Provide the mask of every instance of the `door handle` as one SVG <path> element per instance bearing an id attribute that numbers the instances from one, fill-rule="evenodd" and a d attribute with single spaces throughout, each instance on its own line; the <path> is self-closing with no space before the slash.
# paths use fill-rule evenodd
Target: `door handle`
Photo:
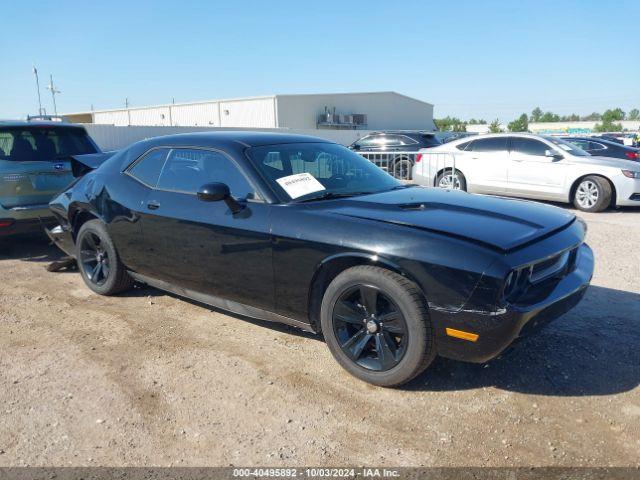
<path id="1" fill-rule="evenodd" d="M 147 208 L 151 210 L 156 210 L 162 205 L 156 201 L 149 201 L 147 204 Z"/>

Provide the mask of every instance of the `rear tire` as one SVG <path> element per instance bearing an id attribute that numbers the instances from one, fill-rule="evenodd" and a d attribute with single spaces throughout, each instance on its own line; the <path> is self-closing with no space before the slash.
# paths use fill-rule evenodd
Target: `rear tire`
<path id="1" fill-rule="evenodd" d="M 412 170 L 414 163 L 410 159 L 405 157 L 401 157 L 394 160 L 391 171 L 393 176 L 398 179 L 403 180 L 412 180 Z"/>
<path id="2" fill-rule="evenodd" d="M 333 356 L 342 367 L 357 378 L 372 384 L 385 387 L 399 386 L 411 380 L 425 370 L 437 356 L 432 325 L 428 314 L 426 302 L 421 291 L 415 283 L 392 271 L 374 266 L 356 266 L 343 271 L 331 282 L 324 295 L 321 307 L 321 325 L 325 340 Z"/>
<path id="3" fill-rule="evenodd" d="M 612 187 L 608 180 L 602 177 L 596 176 L 588 176 L 579 181 L 574 194 L 573 202 L 576 208 L 582 211 L 589 212 L 599 212 L 604 210 L 611 205 L 612 197 Z"/>
<path id="4" fill-rule="evenodd" d="M 99 220 L 90 220 L 83 224 L 78 233 L 76 240 L 76 258 L 81 275 L 87 286 L 93 291 L 102 295 L 113 295 L 127 290 L 133 287 L 134 281 L 128 274 L 106 229 L 105 225 Z"/>

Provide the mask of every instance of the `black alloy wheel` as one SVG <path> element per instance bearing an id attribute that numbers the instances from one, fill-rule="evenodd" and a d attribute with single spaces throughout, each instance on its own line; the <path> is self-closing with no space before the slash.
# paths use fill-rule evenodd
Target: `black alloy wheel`
<path id="1" fill-rule="evenodd" d="M 402 275 L 384 268 L 370 265 L 360 265 L 348 268 L 335 277 L 324 292 L 320 312 L 320 326 L 325 340 L 333 356 L 342 367 L 357 378 L 378 386 L 391 387 L 402 385 L 417 376 L 431 364 L 437 353 L 433 330 L 425 297 L 418 285 Z"/>
<path id="2" fill-rule="evenodd" d="M 92 232 L 88 232 L 82 237 L 80 245 L 80 256 L 79 263 L 87 279 L 92 283 L 99 286 L 103 286 L 108 279 L 111 271 L 109 255 L 107 251 L 102 244 L 100 237 Z"/>
<path id="3" fill-rule="evenodd" d="M 105 226 L 101 221 L 96 219 L 88 221 L 81 226 L 76 237 L 76 253 L 75 257 L 82 277 L 88 287 L 93 291 L 102 295 L 111 295 L 125 291 L 133 287 L 134 283 L 125 266 L 120 259 L 118 252 Z"/>
<path id="4" fill-rule="evenodd" d="M 407 328 L 403 315 L 391 299 L 376 287 L 371 285 L 357 285 L 347 290 L 336 302 L 333 312 L 333 321 L 334 331 L 343 352 L 354 362 L 366 369 L 377 371 L 384 371 L 392 369 L 399 364 L 406 350 Z"/>

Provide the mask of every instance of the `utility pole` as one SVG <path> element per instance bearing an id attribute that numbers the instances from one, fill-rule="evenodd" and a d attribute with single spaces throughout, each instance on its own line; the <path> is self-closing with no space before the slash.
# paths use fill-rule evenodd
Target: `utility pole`
<path id="1" fill-rule="evenodd" d="M 125 99 L 125 107 L 127 111 L 128 124 L 130 127 L 131 123 L 131 119 L 130 114 L 128 97 L 126 98 Z"/>
<path id="2" fill-rule="evenodd" d="M 38 114 L 43 116 L 43 112 L 42 108 L 40 90 L 38 72 L 36 67 L 34 64 L 33 68 L 33 72 L 35 77 L 37 88 L 38 103 L 39 105 Z"/>
<path id="3" fill-rule="evenodd" d="M 57 117 L 57 108 L 56 104 L 55 95 L 61 93 L 54 85 L 52 78 L 52 75 L 50 75 L 50 83 L 46 88 L 51 91 L 54 109 L 54 113 Z"/>

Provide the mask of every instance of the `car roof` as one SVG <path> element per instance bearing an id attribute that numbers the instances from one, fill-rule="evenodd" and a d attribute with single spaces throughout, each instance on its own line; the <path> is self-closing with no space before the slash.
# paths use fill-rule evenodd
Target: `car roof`
<path id="1" fill-rule="evenodd" d="M 438 132 L 429 131 L 425 130 L 382 130 L 380 131 L 373 131 L 368 134 L 369 135 L 393 134 L 401 134 L 408 135 L 412 134 L 417 135 L 433 135 Z"/>
<path id="2" fill-rule="evenodd" d="M 626 145 L 607 139 L 607 137 L 587 137 L 589 136 L 581 137 L 570 136 L 568 137 L 560 137 L 564 139 L 581 140 L 588 140 L 596 142 L 600 142 L 608 145 L 617 147 L 625 149 L 635 150 L 635 148 L 630 146 Z"/>
<path id="3" fill-rule="evenodd" d="M 21 120 L 0 120 L 0 128 L 11 128 L 34 127 L 49 127 L 72 128 L 83 128 L 83 126 L 81 125 L 70 123 L 55 121 L 37 120 L 33 121 Z"/>
<path id="4" fill-rule="evenodd" d="M 302 143 L 336 143 L 329 140 L 313 136 L 286 133 L 243 131 L 219 131 L 215 132 L 199 132 L 169 135 L 155 138 L 153 143 L 162 144 L 167 144 L 176 141 L 182 144 L 190 143 L 194 145 L 209 146 L 216 146 L 222 143 L 227 143 L 232 142 L 240 144 L 246 147 L 250 147 L 279 144 Z"/>

